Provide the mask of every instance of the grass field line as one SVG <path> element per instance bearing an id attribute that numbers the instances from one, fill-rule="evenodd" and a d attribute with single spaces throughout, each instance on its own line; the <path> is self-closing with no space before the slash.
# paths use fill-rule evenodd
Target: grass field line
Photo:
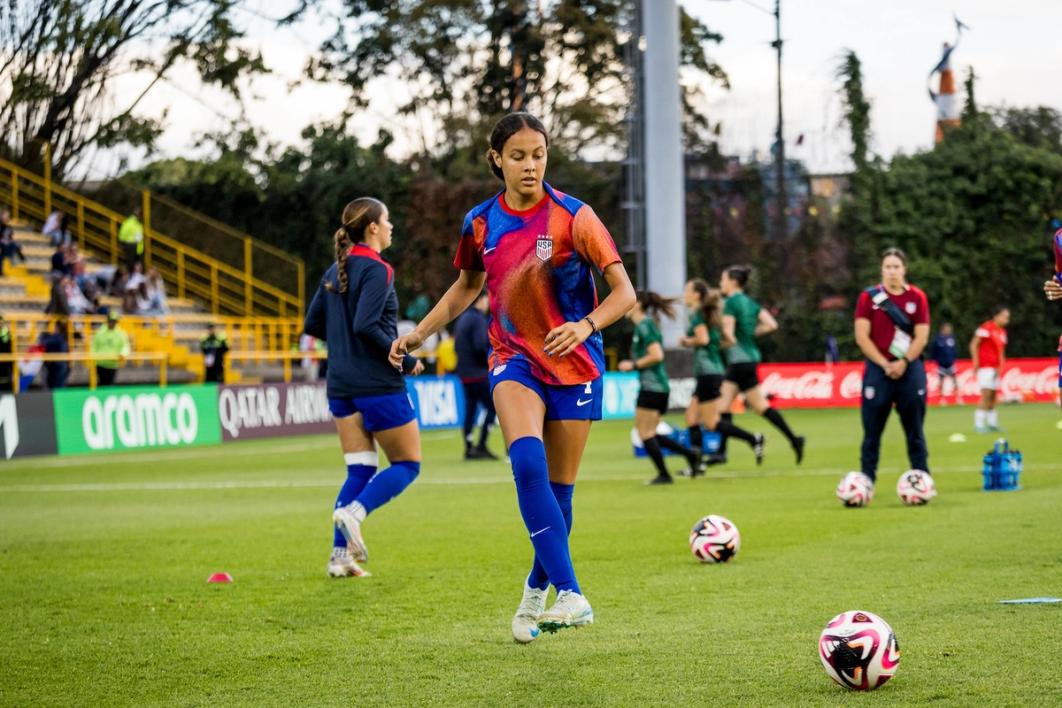
<path id="1" fill-rule="evenodd" d="M 64 468 L 105 464 L 132 464 L 144 462 L 213 458 L 218 456 L 219 446 L 211 445 L 193 449 L 161 449 L 157 451 L 125 452 L 80 455 L 72 457 L 50 456 L 46 458 L 27 458 L 4 462 L 0 469 L 8 470 Z M 332 449 L 339 455 L 339 445 L 334 435 L 321 435 L 306 438 L 296 443 L 288 441 L 271 444 L 272 441 L 250 439 L 226 443 L 225 449 L 237 452 L 241 444 L 253 444 L 257 446 L 254 454 L 269 455 L 279 453 L 296 453 Z M 422 440 L 427 441 L 456 438 L 460 436 L 460 431 L 437 430 L 421 432 Z"/>
<path id="2" fill-rule="evenodd" d="M 310 488 L 333 488 L 340 482 L 337 478 L 326 480 L 227 480 L 205 481 L 157 481 L 106 483 L 72 483 L 0 485 L 0 492 L 44 493 L 55 492 L 176 491 Z M 840 475 L 844 472 L 831 468 L 801 470 L 710 473 L 708 480 L 779 477 L 812 477 Z M 495 477 L 437 477 L 423 476 L 416 482 L 420 485 L 442 485 L 446 486 L 512 484 L 509 474 L 501 474 Z M 580 477 L 580 482 L 632 482 L 632 475 L 591 475 Z M 1025 470 L 1049 471 L 1062 469 L 1062 463 L 1041 463 L 1025 465 Z M 982 472 L 980 467 L 970 466 L 946 467 L 938 472 Z"/>

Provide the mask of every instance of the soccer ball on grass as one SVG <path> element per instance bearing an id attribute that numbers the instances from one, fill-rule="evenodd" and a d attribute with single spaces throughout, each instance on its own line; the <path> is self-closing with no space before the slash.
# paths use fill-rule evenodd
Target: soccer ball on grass
<path id="1" fill-rule="evenodd" d="M 690 533 L 689 540 L 690 548 L 696 558 L 705 563 L 723 563 L 729 561 L 740 549 L 740 534 L 736 526 L 727 518 L 717 515 L 708 515 L 699 520 L 693 527 Z"/>
<path id="2" fill-rule="evenodd" d="M 819 657 L 828 676 L 839 684 L 849 689 L 863 691 L 878 688 L 892 677 L 898 670 L 900 655 L 897 639 L 891 627 L 881 618 L 869 612 L 857 610 L 842 613 L 833 618 L 822 632 L 819 639 Z"/>
<path id="3" fill-rule="evenodd" d="M 862 507 L 867 505 L 871 502 L 874 492 L 874 483 L 865 473 L 853 471 L 844 476 L 837 487 L 836 494 L 839 500 L 847 507 Z"/>
<path id="4" fill-rule="evenodd" d="M 924 505 L 937 495 L 935 484 L 931 475 L 925 471 L 917 470 L 908 470 L 898 480 L 896 491 L 901 501 L 906 505 Z"/>

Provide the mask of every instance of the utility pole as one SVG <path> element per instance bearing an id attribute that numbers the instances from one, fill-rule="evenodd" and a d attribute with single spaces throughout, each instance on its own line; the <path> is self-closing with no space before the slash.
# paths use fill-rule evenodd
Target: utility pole
<path id="1" fill-rule="evenodd" d="M 777 104 L 776 159 L 777 223 L 777 237 L 779 241 L 783 241 L 787 234 L 787 229 L 785 175 L 785 152 L 782 85 L 782 57 L 783 41 L 781 35 L 780 0 L 775 0 L 774 12 L 776 32 L 776 36 L 772 46 L 776 49 L 777 57 Z"/>

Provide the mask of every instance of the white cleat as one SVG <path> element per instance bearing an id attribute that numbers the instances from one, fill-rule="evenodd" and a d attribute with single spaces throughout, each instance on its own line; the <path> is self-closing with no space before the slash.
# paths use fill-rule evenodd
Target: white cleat
<path id="1" fill-rule="evenodd" d="M 359 562 L 366 562 L 368 557 L 367 548 L 362 537 L 360 526 L 360 522 L 356 517 L 351 509 L 352 505 L 336 508 L 333 514 L 333 521 L 347 541 L 347 546 L 354 561 Z"/>
<path id="2" fill-rule="evenodd" d="M 573 591 L 565 590 L 559 592 L 553 606 L 539 616 L 538 626 L 543 631 L 552 633 L 564 628 L 585 626 L 593 623 L 594 618 L 592 608 L 584 596 Z"/>
<path id="3" fill-rule="evenodd" d="M 333 578 L 356 577 L 367 577 L 371 575 L 370 572 L 360 567 L 351 556 L 349 550 L 345 547 L 338 547 L 333 549 L 332 553 L 329 559 L 327 570 L 328 576 Z"/>
<path id="4" fill-rule="evenodd" d="M 538 619 L 544 610 L 548 589 L 542 590 L 528 586 L 525 584 L 522 600 L 512 620 L 512 631 L 514 640 L 520 643 L 529 643 L 538 637 L 541 631 L 538 625 Z"/>

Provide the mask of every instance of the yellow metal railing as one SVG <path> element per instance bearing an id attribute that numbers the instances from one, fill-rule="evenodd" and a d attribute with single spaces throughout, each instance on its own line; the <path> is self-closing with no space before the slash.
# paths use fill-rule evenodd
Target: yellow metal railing
<path id="1" fill-rule="evenodd" d="M 169 355 L 171 364 L 179 367 L 182 363 L 182 354 L 187 358 L 189 344 L 196 347 L 208 324 L 214 324 L 218 332 L 226 335 L 230 348 L 256 352 L 262 360 L 281 363 L 298 343 L 302 328 L 301 320 L 294 318 L 215 316 L 204 314 L 173 314 L 145 316 L 124 315 L 118 325 L 129 334 L 136 349 L 141 338 L 149 340 L 153 348 Z M 66 317 L 31 312 L 9 311 L 5 316 L 11 334 L 13 351 L 23 352 L 36 343 L 42 333 L 52 330 L 56 321 L 65 321 L 68 347 L 71 352 L 89 349 L 94 329 L 105 324 L 106 318 L 100 315 L 77 315 Z"/>
<path id="2" fill-rule="evenodd" d="M 19 369 L 21 364 L 34 361 L 46 363 L 51 362 L 65 362 L 70 364 L 81 363 L 89 363 L 101 361 L 112 361 L 116 358 L 114 354 L 86 353 L 30 353 L 25 352 L 13 354 L 0 354 L 0 363 L 10 363 L 12 367 L 12 387 L 15 394 L 19 393 L 20 378 Z M 121 364 L 128 362 L 148 362 L 157 363 L 159 367 L 159 386 L 167 386 L 167 357 L 165 353 L 132 353 L 118 358 Z M 94 390 L 97 386 L 97 372 L 95 366 L 88 366 L 89 388 Z"/>
<path id="3" fill-rule="evenodd" d="M 242 235 L 243 268 L 237 268 L 155 230 L 151 225 L 151 204 L 159 198 L 144 189 L 141 204 L 144 230 L 144 266 L 156 268 L 181 298 L 190 298 L 200 301 L 215 315 L 298 317 L 303 313 L 304 263 L 299 259 L 267 246 L 268 251 L 281 254 L 294 268 L 296 279 L 292 292 L 265 281 L 254 274 L 254 247 L 263 245 Z M 58 209 L 72 217 L 71 231 L 80 248 L 98 253 L 113 264 L 117 264 L 120 256 L 117 234 L 125 216 L 81 195 L 0 158 L 0 201 L 9 205 L 13 218 L 31 218 L 43 222 L 52 209 Z"/>

